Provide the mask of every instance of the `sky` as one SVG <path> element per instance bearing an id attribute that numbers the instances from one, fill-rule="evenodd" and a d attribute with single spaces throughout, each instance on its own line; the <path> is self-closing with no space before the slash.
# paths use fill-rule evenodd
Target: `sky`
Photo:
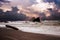
<path id="1" fill-rule="evenodd" d="M 57 19 L 60 20 L 60 0 L 0 0 L 0 9 L 4 9 L 2 10 L 7 11 L 7 10 L 11 11 L 11 7 L 16 7 L 14 6 L 18 7 L 19 11 L 19 14 L 21 12 L 22 13 L 29 17 L 36 17 L 34 18 L 38 17 L 42 17 L 44 20 L 44 17 L 47 17 L 45 19 L 53 19 L 51 20 L 55 19 L 53 20 Z"/>

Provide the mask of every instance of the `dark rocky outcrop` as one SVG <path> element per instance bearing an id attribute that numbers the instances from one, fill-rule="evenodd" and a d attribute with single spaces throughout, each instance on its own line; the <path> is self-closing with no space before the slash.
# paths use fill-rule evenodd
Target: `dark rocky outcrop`
<path id="1" fill-rule="evenodd" d="M 31 21 L 36 22 L 41 22 L 39 17 L 35 18 Z"/>

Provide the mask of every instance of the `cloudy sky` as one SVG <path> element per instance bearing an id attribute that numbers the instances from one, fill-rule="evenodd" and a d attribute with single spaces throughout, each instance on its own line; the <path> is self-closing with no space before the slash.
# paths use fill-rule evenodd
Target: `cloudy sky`
<path id="1" fill-rule="evenodd" d="M 0 9 L 3 9 L 4 11 L 11 10 L 11 7 L 13 7 L 17 6 L 19 10 L 19 12 L 21 12 L 27 16 L 32 17 L 39 17 L 37 16 L 41 17 L 39 16 L 44 17 L 44 16 L 45 14 L 46 19 L 47 18 L 48 19 L 60 19 L 60 0 L 0 0 Z M 44 14 L 43 16 L 40 14 Z"/>

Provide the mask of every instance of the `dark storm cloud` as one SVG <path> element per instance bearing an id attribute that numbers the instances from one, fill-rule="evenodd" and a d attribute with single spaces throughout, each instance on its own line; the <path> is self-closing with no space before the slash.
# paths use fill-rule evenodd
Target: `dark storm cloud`
<path id="1" fill-rule="evenodd" d="M 0 7 L 5 3 L 10 3 L 10 1 L 4 0 L 0 0 Z M 2 3 L 3 3 L 3 4 L 2 5 Z"/>
<path id="2" fill-rule="evenodd" d="M 50 3 L 54 2 L 57 6 L 60 6 L 60 0 L 42 0 L 45 2 L 49 2 Z"/>
<path id="3" fill-rule="evenodd" d="M 50 3 L 54 2 L 58 8 L 60 5 L 60 0 L 42 0 L 45 2 L 49 2 Z"/>
<path id="4" fill-rule="evenodd" d="M 0 2 L 3 2 L 8 3 L 10 1 L 6 0 L 0 0 Z"/>
<path id="5" fill-rule="evenodd" d="M 0 0 L 0 5 L 1 7 L 2 5 L 1 1 L 2 2 L 6 1 L 4 0 Z"/>
<path id="6" fill-rule="evenodd" d="M 48 3 L 52 2 L 55 2 L 55 0 L 42 0 L 45 2 L 50 2 Z"/>
<path id="7" fill-rule="evenodd" d="M 0 21 L 18 21 L 18 20 L 22 21 L 26 19 L 26 15 L 25 15 L 21 13 L 18 14 L 17 11 L 19 10 L 15 7 L 12 7 L 12 11 L 8 11 L 4 12 L 2 11 L 4 10 L 0 9 Z"/>
<path id="8" fill-rule="evenodd" d="M 60 0 L 56 0 L 55 3 L 57 8 L 60 9 Z"/>
<path id="9" fill-rule="evenodd" d="M 60 8 L 60 0 L 43 0 L 43 2 L 48 3 L 46 2 L 51 3 L 53 3 L 57 6 L 54 8 L 57 8 L 57 10 L 55 9 L 46 9 L 50 11 L 51 16 L 50 16 L 45 19 L 52 20 L 60 20 L 60 12 L 58 12 Z"/>
<path id="10" fill-rule="evenodd" d="M 0 2 L 4 2 L 6 0 L 0 0 Z"/>
<path id="11" fill-rule="evenodd" d="M 51 16 L 50 16 L 45 19 L 52 20 L 60 20 L 60 12 L 57 11 L 59 10 L 48 9 L 50 12 Z"/>
<path id="12" fill-rule="evenodd" d="M 59 5 L 60 1 L 60 0 L 42 0 L 45 2 L 49 2 L 49 3 L 53 2 L 57 4 L 58 3 Z"/>

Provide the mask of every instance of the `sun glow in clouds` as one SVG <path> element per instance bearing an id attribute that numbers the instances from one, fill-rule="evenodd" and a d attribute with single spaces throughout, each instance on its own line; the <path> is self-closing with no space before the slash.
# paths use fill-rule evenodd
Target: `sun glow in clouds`
<path id="1" fill-rule="evenodd" d="M 49 8 L 53 8 L 53 4 L 51 3 L 46 2 L 48 3 L 43 2 L 43 0 L 35 0 L 38 2 L 37 6 L 41 8 L 43 10 Z"/>
<path id="2" fill-rule="evenodd" d="M 51 15 L 48 12 L 46 12 L 48 8 L 51 8 L 54 9 L 54 3 L 48 3 L 48 2 L 45 3 L 45 2 L 43 2 L 43 0 L 36 0 L 37 3 L 36 4 L 32 3 L 32 1 L 30 2 L 30 0 L 7 0 L 7 1 L 10 1 L 10 3 L 9 3 L 7 5 L 5 4 L 3 5 L 3 7 L 1 7 L 4 11 L 11 10 L 12 5 L 14 7 L 14 6 L 17 6 L 19 10 L 18 12 L 19 14 L 21 12 L 27 15 L 27 16 L 33 17 L 31 15 L 34 14 L 35 12 L 37 12 L 36 14 L 38 14 L 44 12 L 45 13 L 46 12 L 46 16 L 48 17 L 49 16 Z M 36 15 L 33 15 L 34 17 L 38 17 Z M 35 0 L 34 0 L 35 1 Z M 32 4 L 32 5 L 31 5 Z M 4 6 L 5 5 L 5 6 Z M 30 5 L 30 6 L 29 5 Z M 6 7 L 5 7 L 6 6 Z M 7 6 L 8 6 L 8 7 Z"/>

